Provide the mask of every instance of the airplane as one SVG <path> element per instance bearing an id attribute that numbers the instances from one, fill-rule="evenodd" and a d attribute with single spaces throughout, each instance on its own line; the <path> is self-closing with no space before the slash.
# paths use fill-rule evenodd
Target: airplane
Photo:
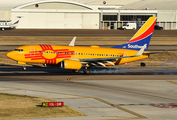
<path id="1" fill-rule="evenodd" d="M 45 66 L 56 66 L 60 67 L 64 69 L 69 69 L 76 73 L 77 71 L 78 73 L 81 68 L 84 68 L 83 72 L 86 74 L 90 73 L 89 67 L 96 67 L 101 66 L 106 68 L 108 66 L 114 66 L 131 62 L 143 59 L 148 58 L 151 53 L 147 51 L 149 44 L 154 28 L 157 18 L 155 17 L 150 17 L 146 22 L 135 34 L 128 42 L 122 45 L 115 46 L 111 48 L 101 48 L 98 46 L 85 47 L 75 46 L 74 45 L 76 38 L 75 36 L 69 45 L 69 46 L 46 45 L 31 45 L 23 46 L 19 47 L 12 51 L 6 54 L 8 55 L 6 56 L 14 60 L 19 64 L 23 64 L 23 70 L 26 70 L 26 66 L 25 68 L 26 63 L 40 63 L 44 65 Z"/>
<path id="2" fill-rule="evenodd" d="M 13 23 L 11 22 L 0 22 L 0 27 L 2 31 L 4 31 L 6 27 L 7 30 L 7 28 L 14 29 L 16 28 L 19 22 L 19 20 Z"/>

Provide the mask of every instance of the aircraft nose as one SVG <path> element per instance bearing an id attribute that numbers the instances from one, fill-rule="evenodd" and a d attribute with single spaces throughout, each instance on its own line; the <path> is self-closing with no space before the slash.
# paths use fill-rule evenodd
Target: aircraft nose
<path id="1" fill-rule="evenodd" d="M 12 60 L 13 56 L 13 52 L 8 52 L 7 55 L 7 57 L 11 58 Z"/>

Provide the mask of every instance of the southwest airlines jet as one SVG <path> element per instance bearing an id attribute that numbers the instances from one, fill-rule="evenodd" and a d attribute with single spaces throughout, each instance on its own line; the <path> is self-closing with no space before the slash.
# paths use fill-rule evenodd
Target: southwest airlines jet
<path id="1" fill-rule="evenodd" d="M 69 69 L 74 71 L 72 72 L 77 72 L 82 68 L 84 68 L 84 73 L 89 74 L 90 72 L 89 68 L 87 67 L 94 66 L 92 67 L 103 66 L 101 67 L 113 66 L 127 63 L 143 59 L 148 58 L 151 53 L 147 51 L 149 44 L 154 28 L 156 21 L 156 17 L 150 17 L 148 20 L 139 30 L 127 43 L 110 48 L 99 48 L 99 46 L 84 47 L 80 47 L 74 46 L 74 45 L 76 38 L 75 36 L 69 45 L 69 46 L 44 45 L 31 45 L 19 47 L 12 51 L 7 54 L 8 57 L 16 61 L 20 64 L 24 64 L 23 69 L 26 70 L 26 66 L 25 68 L 26 63 L 37 63 L 44 64 L 44 66 L 58 66 L 64 69 Z"/>

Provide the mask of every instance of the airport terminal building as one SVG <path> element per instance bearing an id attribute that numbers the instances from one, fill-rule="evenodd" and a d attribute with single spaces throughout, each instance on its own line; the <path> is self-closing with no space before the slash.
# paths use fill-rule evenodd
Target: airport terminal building
<path id="1" fill-rule="evenodd" d="M 17 19 L 21 19 L 16 29 L 115 29 L 119 28 L 126 23 L 133 22 L 137 23 L 137 27 L 141 27 L 144 22 L 151 16 L 157 17 L 157 25 L 161 26 L 167 30 L 177 30 L 177 0 L 118 0 L 70 0 L 36 0 L 19 0 L 14 2 L 13 0 L 1 0 L 0 9 L 0 22 L 9 21 L 16 21 Z"/>

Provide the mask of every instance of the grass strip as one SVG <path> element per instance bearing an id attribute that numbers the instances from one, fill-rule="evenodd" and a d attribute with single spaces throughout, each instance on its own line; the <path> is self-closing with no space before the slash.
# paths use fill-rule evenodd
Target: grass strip
<path id="1" fill-rule="evenodd" d="M 29 96 L 21 95 L 8 94 L 0 93 L 0 107 L 1 105 L 0 112 L 0 120 L 18 119 L 22 119 L 41 118 L 47 118 L 64 117 L 79 116 L 83 116 L 85 115 L 81 113 L 65 105 L 66 106 L 60 107 L 41 107 L 43 101 L 44 102 L 56 102 L 52 99 L 44 98 L 33 97 Z"/>
<path id="2" fill-rule="evenodd" d="M 40 44 L 44 44 L 61 45 L 68 45 L 74 36 L 73 37 L 69 36 L 0 36 L 0 45 L 25 45 Z M 113 44 L 118 45 L 123 44 L 127 42 L 132 38 L 130 37 L 101 37 L 95 36 L 97 37 L 89 36 L 83 36 L 85 37 L 79 36 L 77 39 L 75 44 L 78 45 L 111 45 Z M 152 37 L 150 44 L 151 45 L 177 45 L 177 37 Z"/>

